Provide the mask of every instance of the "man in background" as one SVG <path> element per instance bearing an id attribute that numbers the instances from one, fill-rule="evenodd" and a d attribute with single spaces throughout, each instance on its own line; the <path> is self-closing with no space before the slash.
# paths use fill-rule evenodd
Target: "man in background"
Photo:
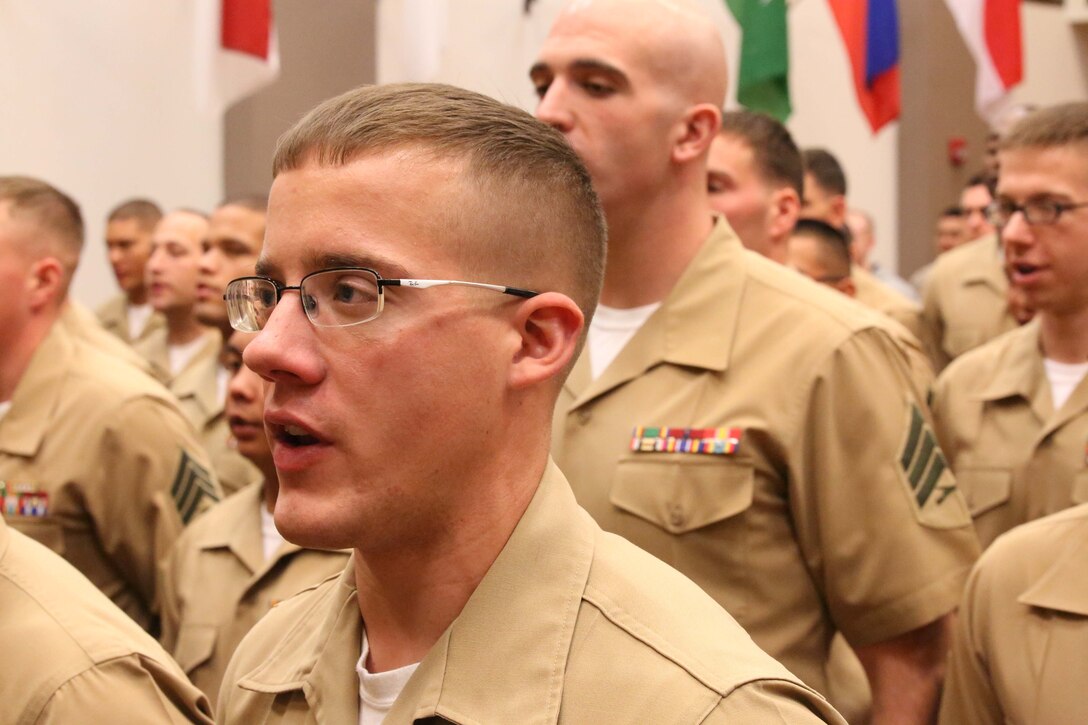
<path id="1" fill-rule="evenodd" d="M 130 345 L 164 326 L 164 321 L 155 311 L 148 300 L 145 272 L 145 267 L 151 251 L 151 235 L 162 216 L 160 208 L 152 201 L 145 199 L 131 199 L 120 204 L 109 213 L 106 231 L 106 241 L 110 264 L 121 292 L 98 308 L 97 315 L 104 328 Z"/>
<path id="2" fill-rule="evenodd" d="M 993 177 L 978 175 L 969 180 L 961 193 L 960 205 L 969 241 L 939 256 L 935 262 L 923 293 L 922 321 L 926 328 L 926 339 L 931 341 L 935 367 L 939 372 L 958 356 L 1018 326 L 1018 322 L 1008 309 L 1008 279 L 1005 272 L 1003 252 L 994 229 L 986 217 L 986 209 L 993 200 L 993 188 L 997 181 Z"/>
<path id="3" fill-rule="evenodd" d="M 934 228 L 934 253 L 938 256 L 968 241 L 966 223 L 961 210 L 958 206 L 951 206 L 944 209 L 938 217 Z M 924 290 L 933 266 L 934 262 L 930 262 L 917 270 L 911 275 L 910 282 L 919 294 Z"/>
<path id="4" fill-rule="evenodd" d="M 553 452 L 581 502 L 600 524 L 684 571 L 733 614 L 761 645 L 816 689 L 828 692 L 829 641 L 841 629 L 859 654 L 873 687 L 875 714 L 921 723 L 933 715 L 943 666 L 947 621 L 976 550 L 966 510 L 950 475 L 909 441 L 912 425 L 929 442 L 922 391 L 914 390 L 906 359 L 873 314 L 745 248 L 729 227 L 708 214 L 707 154 L 718 131 L 727 78 L 724 50 L 716 26 L 691 2 L 602 0 L 571 4 L 559 15 L 529 74 L 539 96 L 537 116 L 561 131 L 586 163 L 602 202 L 609 229 L 607 275 L 585 349 L 565 383 L 553 423 Z M 940 494 L 919 485 L 931 474 Z"/>
<path id="5" fill-rule="evenodd" d="M 0 351 L 0 481 L 3 514 L 9 525 L 61 554 L 141 626 L 154 630 L 156 617 L 155 588 L 158 565 L 187 521 L 221 496 L 194 430 L 167 391 L 155 381 L 82 340 L 60 320 L 84 238 L 80 209 L 70 198 L 41 181 L 25 177 L 0 177 Z"/>

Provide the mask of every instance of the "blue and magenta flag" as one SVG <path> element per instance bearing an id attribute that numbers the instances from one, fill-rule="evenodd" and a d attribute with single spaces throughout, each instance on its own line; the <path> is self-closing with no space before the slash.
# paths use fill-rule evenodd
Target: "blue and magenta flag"
<path id="1" fill-rule="evenodd" d="M 889 122 L 898 118 L 900 110 L 899 43 L 899 27 L 896 0 L 828 0 L 848 53 L 859 103 L 874 133 Z"/>

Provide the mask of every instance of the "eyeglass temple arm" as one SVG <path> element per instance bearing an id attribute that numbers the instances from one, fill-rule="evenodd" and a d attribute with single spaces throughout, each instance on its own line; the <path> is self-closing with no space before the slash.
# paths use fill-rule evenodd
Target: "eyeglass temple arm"
<path id="1" fill-rule="evenodd" d="M 512 287 L 482 283 L 452 280 L 416 279 L 383 279 L 378 280 L 381 286 L 401 286 L 419 288 L 428 288 L 437 286 L 454 285 L 467 286 L 487 289 L 519 297 L 528 298 L 536 297 L 539 293 L 533 291 Z"/>

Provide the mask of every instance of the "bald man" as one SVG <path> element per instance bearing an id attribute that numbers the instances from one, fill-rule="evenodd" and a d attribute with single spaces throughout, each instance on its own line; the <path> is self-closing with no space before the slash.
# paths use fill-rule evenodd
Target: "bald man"
<path id="1" fill-rule="evenodd" d="M 827 691 L 828 642 L 840 628 L 860 655 L 873 686 L 876 715 L 922 723 L 934 710 L 944 660 L 946 620 L 977 550 L 963 498 L 934 450 L 921 391 L 912 385 L 908 361 L 871 313 L 814 285 L 798 284 L 796 274 L 745 249 L 727 224 L 707 213 L 707 152 L 718 130 L 727 77 L 722 42 L 712 23 L 692 3 L 604 0 L 571 4 L 559 16 L 529 73 L 540 99 L 536 115 L 561 131 L 586 163 L 601 198 L 610 233 L 603 293 L 583 352 L 566 383 L 554 419 L 553 452 L 581 502 L 599 523 L 684 571 L 737 617 L 760 645 L 817 690 Z"/>

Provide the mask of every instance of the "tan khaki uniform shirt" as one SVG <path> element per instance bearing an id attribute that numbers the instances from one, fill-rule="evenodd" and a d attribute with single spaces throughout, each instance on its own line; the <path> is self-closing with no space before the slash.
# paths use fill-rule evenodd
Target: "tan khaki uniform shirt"
<path id="1" fill-rule="evenodd" d="M 89 723 L 212 723 L 211 708 L 205 697 L 193 687 L 161 647 L 99 592 L 71 566 L 35 542 L 8 527 L 0 517 L 0 667 L 0 721 L 22 725 Z"/>
<path id="2" fill-rule="evenodd" d="M 969 504 L 982 545 L 987 547 L 996 537 L 1015 526 L 1088 500 L 1088 379 L 1083 379 L 1062 408 L 1055 412 L 1040 350 L 1038 324 L 1030 323 L 960 357 L 940 376 L 934 395 L 934 412 L 937 435 Z"/>
<path id="3" fill-rule="evenodd" d="M 260 509 L 263 505 L 263 483 L 255 483 L 222 501 L 187 528 L 174 547 L 160 579 L 162 615 L 162 642 L 194 684 L 208 695 L 214 707 L 224 671 L 235 648 L 249 630 L 277 602 L 344 570 L 348 552 L 309 550 L 285 542 L 269 561 L 264 558 Z"/>
<path id="4" fill-rule="evenodd" d="M 665 301 L 597 380 L 591 380 L 586 354 L 577 362 L 562 392 L 554 421 L 553 453 L 581 503 L 604 529 L 621 535 L 691 577 L 740 622 L 758 644 L 819 692 L 828 692 L 827 664 L 831 637 L 839 629 L 855 647 L 880 642 L 932 622 L 953 609 L 978 548 L 963 499 L 934 444 L 920 390 L 913 389 L 904 356 L 869 310 L 745 249 L 727 226 L 719 224 Z"/>
<path id="5" fill-rule="evenodd" d="M 969 579 L 959 617 L 942 701 L 940 722 L 944 725 L 1003 725 L 1050 725 L 1088 723 L 1088 534 L 1088 506 L 1083 505 L 1018 527 L 996 541 L 984 554 Z"/>
<path id="6" fill-rule="evenodd" d="M 455 723 L 788 723 L 843 722 L 825 701 L 757 648 L 736 622 L 690 581 L 622 539 L 602 532 L 576 503 L 561 472 L 550 462 L 537 492 L 506 545 L 457 618 L 427 654 L 385 719 L 386 725 L 418 722 L 437 716 Z M 253 629 L 230 664 L 218 707 L 219 722 L 354 723 L 358 720 L 359 686 L 354 667 L 359 657 L 362 631 L 352 564 L 343 574 L 278 606 Z"/>
<path id="7" fill-rule="evenodd" d="M 156 331 L 165 330 L 166 322 L 162 314 L 153 311 L 144 328 L 134 341 L 130 334 L 127 297 L 122 293 L 106 301 L 94 313 L 105 330 L 118 338 L 125 343 L 131 344 L 139 340 L 143 340 Z"/>
<path id="8" fill-rule="evenodd" d="M 220 370 L 219 361 L 223 338 L 218 331 L 209 329 L 205 334 L 206 344 L 176 376 L 171 374 L 165 329 L 136 344 L 137 351 L 147 356 L 156 377 L 167 386 L 178 399 L 182 410 L 199 432 L 202 445 L 207 452 L 220 485 L 227 496 L 250 484 L 262 480 L 261 472 L 247 459 L 229 445 L 231 437 L 228 421 L 225 414 L 225 390 L 221 388 L 219 380 Z"/>
<path id="9" fill-rule="evenodd" d="M 221 496 L 191 425 L 181 415 L 174 400 L 158 383 L 70 335 L 63 324 L 56 324 L 40 345 L 14 391 L 11 409 L 0 421 L 0 507 L 9 524 L 67 559 L 122 609 L 145 628 L 152 625 L 157 564 L 167 553 L 187 520 Z"/>
<path id="10" fill-rule="evenodd" d="M 939 372 L 954 358 L 1019 325 L 1007 308 L 1008 281 L 1003 268 L 1003 259 L 997 237 L 989 235 L 957 247 L 939 256 L 935 262 L 923 293 L 922 320 L 927 329 L 922 341 L 931 340 L 935 346 L 934 364 Z"/>
<path id="11" fill-rule="evenodd" d="M 99 350 L 121 360 L 146 374 L 153 375 L 152 368 L 144 357 L 128 345 L 106 331 L 90 311 L 73 300 L 68 300 L 64 305 L 59 320 L 60 324 L 64 325 L 69 333 Z"/>
<path id="12" fill-rule="evenodd" d="M 856 288 L 856 300 L 866 306 L 890 317 L 908 330 L 917 340 L 922 341 L 925 336 L 921 318 L 921 307 L 912 300 L 881 282 L 877 277 L 867 270 L 855 265 L 850 273 Z"/>

